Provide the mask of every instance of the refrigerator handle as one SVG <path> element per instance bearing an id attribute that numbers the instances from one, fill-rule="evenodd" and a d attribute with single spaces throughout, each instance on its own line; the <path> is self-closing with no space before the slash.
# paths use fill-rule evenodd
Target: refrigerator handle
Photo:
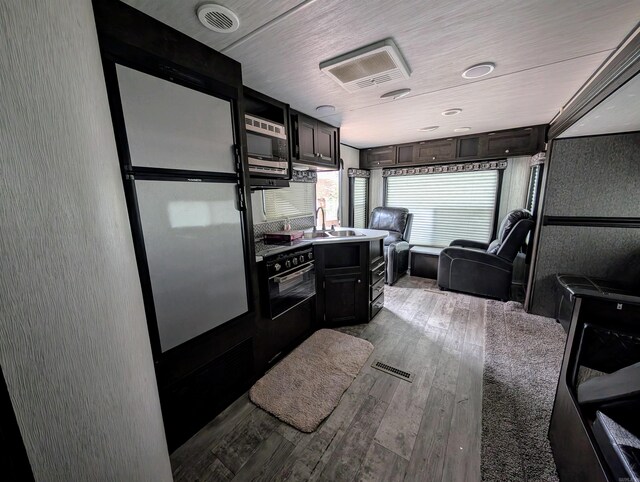
<path id="1" fill-rule="evenodd" d="M 243 191 L 242 186 L 238 185 L 236 187 L 237 192 L 236 205 L 236 209 L 239 211 L 245 211 L 246 207 L 245 197 Z"/>

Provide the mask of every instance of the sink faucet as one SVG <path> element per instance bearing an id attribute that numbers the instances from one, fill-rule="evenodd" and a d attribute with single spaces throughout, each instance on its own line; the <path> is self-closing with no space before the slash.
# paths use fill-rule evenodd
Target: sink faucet
<path id="1" fill-rule="evenodd" d="M 326 227 L 325 223 L 326 215 L 323 207 L 321 206 L 319 207 L 318 207 L 315 213 L 315 222 L 313 230 L 315 232 L 316 230 L 318 214 L 318 211 L 322 211 L 323 216 L 322 231 L 326 231 Z"/>

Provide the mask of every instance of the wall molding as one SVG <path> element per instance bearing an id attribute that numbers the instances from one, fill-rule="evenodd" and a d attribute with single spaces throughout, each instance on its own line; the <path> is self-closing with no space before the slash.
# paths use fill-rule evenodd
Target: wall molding
<path id="1" fill-rule="evenodd" d="M 606 217 L 584 216 L 543 216 L 543 226 L 559 226 L 594 227 L 625 228 L 640 228 L 640 217 Z"/>
<path id="2" fill-rule="evenodd" d="M 487 170 L 497 170 L 506 169 L 508 162 L 507 160 L 500 160 L 498 161 L 489 161 L 454 164 L 433 165 L 421 167 L 409 168 L 383 169 L 382 175 L 385 179 L 387 177 L 412 175 L 433 174 L 459 172 L 482 171 Z"/>

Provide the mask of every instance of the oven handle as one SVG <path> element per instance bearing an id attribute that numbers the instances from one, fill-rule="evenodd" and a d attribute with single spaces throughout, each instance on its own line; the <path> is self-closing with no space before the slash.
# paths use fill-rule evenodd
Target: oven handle
<path id="1" fill-rule="evenodd" d="M 277 283 L 281 283 L 289 281 L 306 273 L 314 269 L 313 265 L 308 266 L 308 267 L 286 276 L 280 277 L 275 277 L 274 276 L 273 281 Z"/>

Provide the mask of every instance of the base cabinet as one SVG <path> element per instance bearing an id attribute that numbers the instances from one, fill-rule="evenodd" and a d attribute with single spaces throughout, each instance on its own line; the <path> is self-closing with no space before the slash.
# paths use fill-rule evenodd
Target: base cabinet
<path id="1" fill-rule="evenodd" d="M 382 255 L 382 240 L 367 242 L 353 242 L 338 244 L 315 245 L 315 252 L 317 280 L 317 300 L 316 319 L 319 326 L 329 326 L 366 323 L 382 309 L 384 302 L 384 259 Z M 376 273 L 382 274 L 376 277 Z"/>

